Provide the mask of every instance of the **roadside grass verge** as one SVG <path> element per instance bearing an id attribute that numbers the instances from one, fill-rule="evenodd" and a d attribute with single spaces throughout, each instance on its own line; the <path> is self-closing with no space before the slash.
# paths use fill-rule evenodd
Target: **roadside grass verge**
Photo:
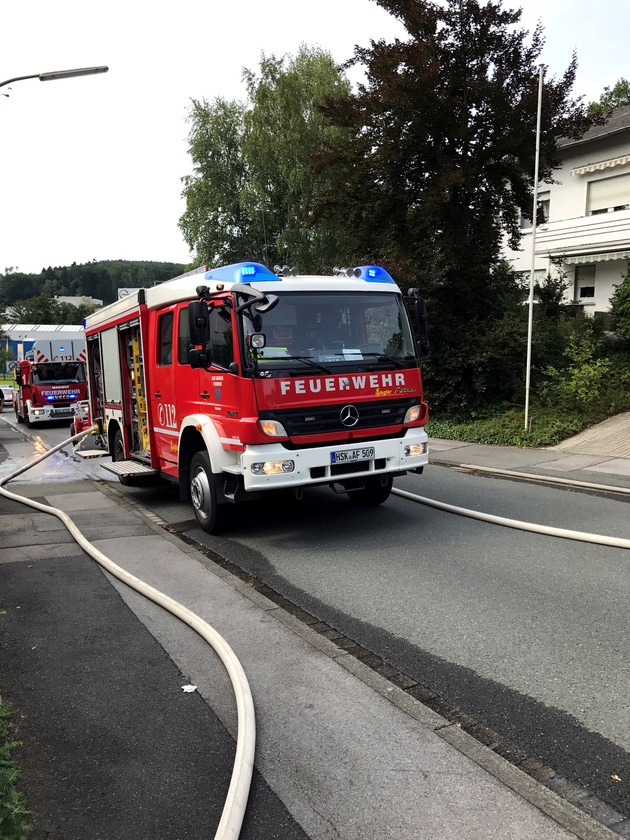
<path id="1" fill-rule="evenodd" d="M 11 757 L 12 750 L 20 744 L 12 738 L 13 732 L 11 722 L 13 711 L 9 703 L 3 700 L 0 695 L 0 839 L 5 840 L 26 840 L 30 831 L 28 820 L 29 812 L 25 809 L 22 797 L 15 787 L 20 775 L 18 765 Z"/>
<path id="2" fill-rule="evenodd" d="M 605 419 L 605 416 L 591 416 L 585 413 L 574 413 L 558 414 L 545 409 L 531 408 L 529 413 L 530 429 L 526 431 L 524 427 L 524 410 L 510 409 L 463 421 L 430 416 L 427 430 L 428 436 L 472 443 L 536 448 L 555 445 L 592 425 Z"/>

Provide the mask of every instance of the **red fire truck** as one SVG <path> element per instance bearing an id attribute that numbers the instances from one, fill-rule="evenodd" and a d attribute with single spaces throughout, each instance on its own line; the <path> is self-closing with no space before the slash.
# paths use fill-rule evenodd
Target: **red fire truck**
<path id="1" fill-rule="evenodd" d="M 87 386 L 85 374 L 85 361 L 86 347 L 84 339 L 64 340 L 37 340 L 27 355 L 25 360 L 19 362 L 15 372 L 16 388 L 13 395 L 13 403 L 18 424 L 26 421 L 29 426 L 52 420 L 67 420 L 73 417 L 76 403 L 87 398 Z"/>
<path id="2" fill-rule="evenodd" d="M 415 289 L 406 300 L 390 275 L 378 265 L 336 270 L 329 276 L 297 276 L 297 271 L 250 262 L 215 268 L 203 267 L 156 286 L 139 290 L 87 317 L 86 326 L 90 422 L 97 424 L 97 448 L 85 451 L 86 458 L 100 451 L 110 453 L 113 462 L 104 465 L 124 483 L 139 483 L 158 476 L 178 482 L 181 500 L 191 500 L 199 525 L 208 533 L 218 533 L 229 520 L 229 506 L 273 489 L 292 490 L 298 497 L 310 485 L 328 485 L 361 506 L 378 505 L 389 497 L 393 477 L 409 471 L 421 472 L 428 461 L 427 432 L 428 408 L 423 397 L 419 358 L 428 347 L 424 303 Z M 415 333 L 409 320 L 407 303 L 415 312 Z"/>

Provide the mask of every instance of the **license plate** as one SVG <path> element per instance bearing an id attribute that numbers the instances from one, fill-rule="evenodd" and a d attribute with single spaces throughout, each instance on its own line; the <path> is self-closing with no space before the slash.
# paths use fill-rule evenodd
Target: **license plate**
<path id="1" fill-rule="evenodd" d="M 375 451 L 374 447 L 365 447 L 356 449 L 334 452 L 331 453 L 331 464 L 358 462 L 358 461 L 369 460 L 375 458 Z"/>

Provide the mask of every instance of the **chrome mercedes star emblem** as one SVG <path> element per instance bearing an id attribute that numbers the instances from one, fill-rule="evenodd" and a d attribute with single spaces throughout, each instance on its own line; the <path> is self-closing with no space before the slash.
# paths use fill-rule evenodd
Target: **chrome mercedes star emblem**
<path id="1" fill-rule="evenodd" d="M 355 426 L 358 422 L 359 418 L 359 413 L 356 407 L 352 405 L 345 405 L 340 412 L 340 419 L 342 424 L 347 427 Z"/>

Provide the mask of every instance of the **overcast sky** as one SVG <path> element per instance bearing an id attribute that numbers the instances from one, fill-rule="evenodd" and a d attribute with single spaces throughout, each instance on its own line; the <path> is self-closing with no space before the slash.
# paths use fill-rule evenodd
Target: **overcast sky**
<path id="1" fill-rule="evenodd" d="M 97 4 L 80 0 L 10 0 L 1 11 L 0 80 L 47 71 L 108 64 L 108 74 L 42 83 L 36 79 L 13 83 L 9 98 L 0 97 L 0 274 L 10 265 L 26 272 L 38 272 L 44 267 L 108 259 L 190 262 L 191 257 L 177 225 L 183 210 L 181 178 L 192 170 L 187 152 L 187 115 L 191 98 L 246 98 L 241 78 L 242 68 L 257 69 L 261 53 L 279 55 L 294 54 L 301 43 L 325 48 L 340 62 L 350 57 L 355 44 L 368 45 L 371 38 L 403 36 L 401 26 L 372 0 L 231 0 L 185 0 L 168 4 L 154 0 L 112 0 Z M 506 0 L 505 5 L 524 8 L 523 25 L 531 30 L 539 18 L 545 30 L 546 46 L 542 58 L 555 76 L 564 71 L 575 48 L 579 64 L 574 96 L 584 95 L 587 101 L 599 98 L 604 87 L 630 75 L 627 40 L 630 29 L 630 0 L 523 0 L 519 3 Z"/>

